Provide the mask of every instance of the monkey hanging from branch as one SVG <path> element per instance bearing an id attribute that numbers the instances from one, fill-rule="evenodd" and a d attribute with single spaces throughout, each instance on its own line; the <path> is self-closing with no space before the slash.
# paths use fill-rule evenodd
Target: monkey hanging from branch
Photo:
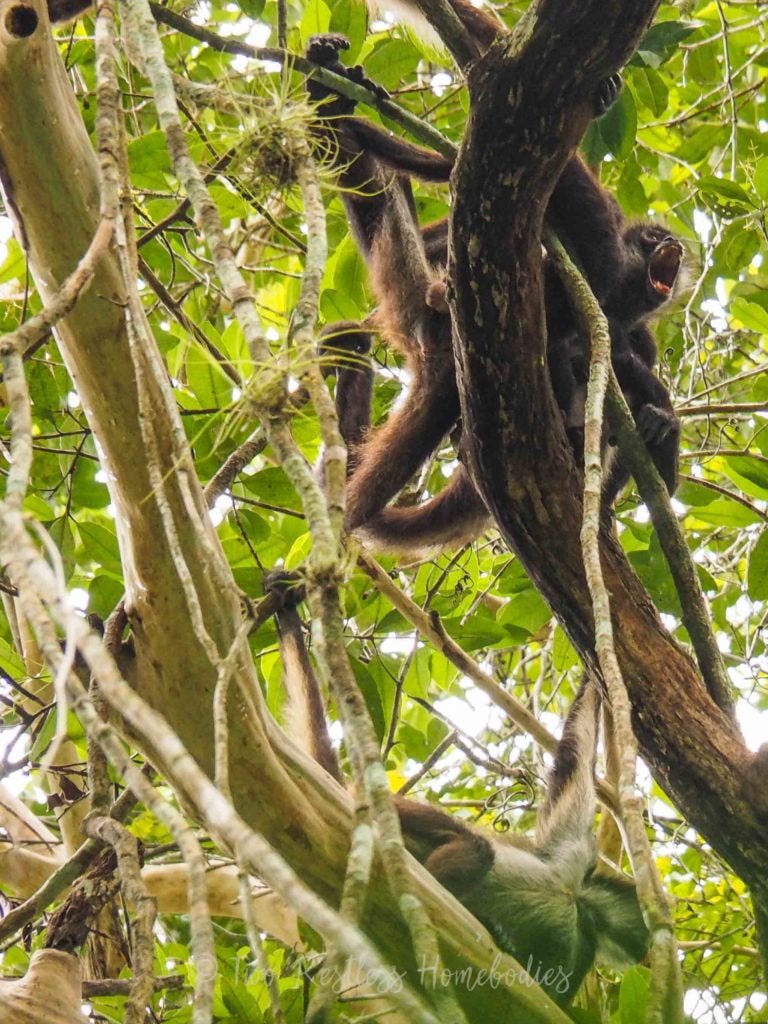
<path id="1" fill-rule="evenodd" d="M 351 115 L 354 103 L 309 80 L 310 97 L 321 101 L 320 134 L 336 166 L 351 229 L 367 262 L 379 306 L 369 321 L 395 350 L 404 355 L 411 382 L 407 396 L 380 429 L 369 432 L 356 454 L 356 466 L 349 479 L 347 525 L 380 549 L 419 552 L 472 539 L 488 524 L 488 514 L 462 464 L 439 495 L 411 508 L 388 504 L 456 426 L 459 411 L 445 283 L 448 240 L 447 220 L 419 229 L 408 175 L 434 181 L 446 181 L 452 162 Z M 666 305 L 680 289 L 684 256 L 682 245 L 657 224 L 627 224 L 617 204 L 577 155 L 568 162 L 548 204 L 547 218 L 578 263 L 610 322 L 613 367 L 643 438 L 670 492 L 676 489 L 679 427 L 667 390 L 653 373 L 657 344 L 645 320 Z M 575 456 L 582 458 L 588 346 L 557 273 L 545 257 L 544 286 L 550 378 Z M 345 69 L 337 55 L 347 44 L 343 36 L 314 37 L 306 54 L 313 62 L 371 86 L 360 68 Z M 481 47 L 502 30 L 491 16 L 461 0 L 450 0 L 454 9 Z M 629 478 L 621 459 L 612 451 L 604 486 L 605 505 L 611 505 Z M 620 81 L 616 75 L 601 86 L 595 104 L 596 115 L 604 112 L 617 97 Z M 339 414 L 349 415 L 341 400 Z"/>
<path id="2" fill-rule="evenodd" d="M 595 810 L 594 767 L 600 697 L 596 683 L 586 676 L 569 711 L 554 757 L 546 794 L 533 838 L 472 827 L 435 806 L 396 796 L 395 800 L 406 846 L 416 859 L 486 927 L 501 951 L 512 955 L 560 1006 L 569 1005 L 596 959 L 619 968 L 641 961 L 647 953 L 649 937 L 632 881 L 619 872 L 599 867 L 594 831 Z M 280 597 L 276 615 L 289 711 L 285 717 L 286 727 L 297 743 L 338 780 L 343 778 L 328 732 L 319 686 L 306 650 L 297 608 L 304 591 L 293 575 L 277 571 L 267 578 L 266 589 Z"/>

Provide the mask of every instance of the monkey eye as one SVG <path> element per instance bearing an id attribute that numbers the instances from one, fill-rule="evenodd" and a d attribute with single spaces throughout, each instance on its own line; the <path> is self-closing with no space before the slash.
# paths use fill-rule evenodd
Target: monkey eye
<path id="1" fill-rule="evenodd" d="M 648 279 L 655 292 L 661 297 L 665 299 L 669 297 L 675 285 L 682 261 L 683 253 L 682 245 L 670 236 L 665 236 L 663 241 L 655 244 L 653 253 L 648 263 Z"/>
<path id="2" fill-rule="evenodd" d="M 641 246 L 645 252 L 650 253 L 658 246 L 665 241 L 673 241 L 672 237 L 659 231 L 649 230 L 642 233 L 639 237 L 639 241 Z"/>

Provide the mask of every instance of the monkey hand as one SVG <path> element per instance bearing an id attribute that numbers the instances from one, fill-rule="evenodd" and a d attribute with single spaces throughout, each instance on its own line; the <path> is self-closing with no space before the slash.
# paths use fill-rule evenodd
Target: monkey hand
<path id="1" fill-rule="evenodd" d="M 386 89 L 374 82 L 366 76 L 362 65 L 346 66 L 339 60 L 339 52 L 349 49 L 350 44 L 348 39 L 340 33 L 326 33 L 312 36 L 307 45 L 306 58 L 313 63 L 373 92 L 378 99 L 389 99 L 389 94 Z M 331 89 L 311 80 L 308 88 L 311 99 L 323 99 L 332 94 L 336 95 Z M 343 97 L 348 109 L 343 113 L 351 113 L 356 101 Z M 337 109 L 333 113 L 340 113 Z"/>
<path id="2" fill-rule="evenodd" d="M 343 35 L 339 33 L 325 33 L 311 36 L 306 49 L 306 58 L 313 63 L 342 74 L 346 74 L 347 69 L 341 63 L 339 59 L 339 53 L 349 49 L 350 45 L 349 40 Z"/>
<path id="3" fill-rule="evenodd" d="M 680 422 L 672 410 L 647 403 L 639 411 L 636 417 L 637 427 L 670 494 L 674 493 L 677 485 L 677 461 L 680 430 Z"/>
<path id="4" fill-rule="evenodd" d="M 599 85 L 594 100 L 594 112 L 596 117 L 600 117 L 605 114 L 616 101 L 621 91 L 623 83 L 621 74 L 618 72 L 603 80 Z"/>
<path id="5" fill-rule="evenodd" d="M 665 409 L 647 402 L 639 411 L 636 418 L 638 429 L 645 443 L 649 445 L 662 443 L 672 436 L 679 434 L 680 430 L 679 420 L 673 411 Z"/>
<path id="6" fill-rule="evenodd" d="M 305 587 L 299 575 L 285 570 L 277 569 L 265 574 L 263 582 L 265 596 L 271 596 L 276 600 L 278 608 L 294 609 L 305 598 Z"/>

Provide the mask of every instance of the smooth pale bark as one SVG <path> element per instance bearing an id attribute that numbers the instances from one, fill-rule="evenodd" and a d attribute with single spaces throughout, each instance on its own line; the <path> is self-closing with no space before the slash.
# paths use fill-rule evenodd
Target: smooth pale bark
<path id="1" fill-rule="evenodd" d="M 36 951 L 32 956 L 27 974 L 22 979 L 0 981 L 0 1024 L 82 1024 L 84 1019 L 81 1008 L 81 989 L 82 983 L 80 959 L 72 954 L 50 949 Z"/>

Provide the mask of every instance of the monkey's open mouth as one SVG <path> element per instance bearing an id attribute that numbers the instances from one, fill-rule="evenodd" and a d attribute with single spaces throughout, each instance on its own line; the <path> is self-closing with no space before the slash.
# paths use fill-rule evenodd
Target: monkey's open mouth
<path id="1" fill-rule="evenodd" d="M 649 262 L 648 271 L 649 282 L 656 293 L 664 297 L 668 297 L 674 287 L 681 265 L 683 252 L 682 247 L 678 242 L 671 240 L 658 245 Z"/>

